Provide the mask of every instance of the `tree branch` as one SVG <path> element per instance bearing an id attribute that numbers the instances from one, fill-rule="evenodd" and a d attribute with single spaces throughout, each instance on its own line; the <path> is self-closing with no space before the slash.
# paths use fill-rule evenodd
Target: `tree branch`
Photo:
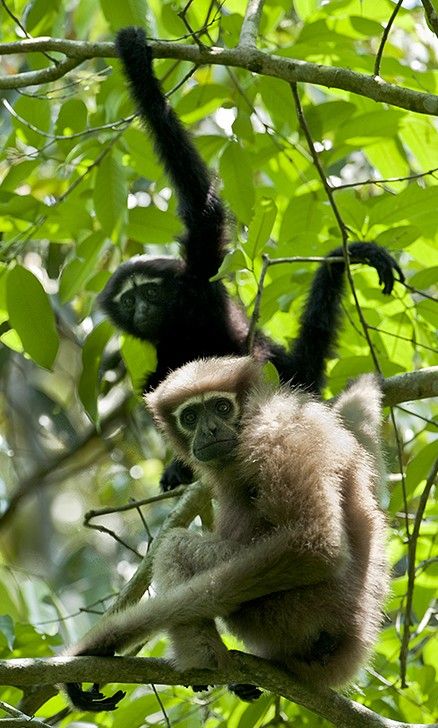
<path id="1" fill-rule="evenodd" d="M 248 3 L 244 19 L 242 23 L 239 44 L 240 47 L 256 47 L 256 43 L 262 16 L 264 0 L 249 0 Z"/>
<path id="2" fill-rule="evenodd" d="M 46 685 L 58 683 L 89 681 L 102 683 L 121 682 L 138 684 L 151 683 L 170 685 L 210 684 L 225 685 L 232 683 L 255 683 L 264 689 L 289 700 L 332 722 L 338 728 L 419 728 L 420 724 L 411 724 L 382 717 L 361 704 L 351 700 L 331 690 L 310 689 L 292 679 L 288 673 L 269 662 L 245 653 L 230 651 L 227 668 L 215 671 L 203 670 L 180 672 L 175 670 L 164 660 L 145 658 L 60 657 L 31 659 L 27 658 L 0 661 L 0 684 L 21 687 L 31 686 L 39 683 Z"/>
<path id="3" fill-rule="evenodd" d="M 271 55 L 252 47 L 239 47 L 231 49 L 215 47 L 210 48 L 193 45 L 182 45 L 172 42 L 150 41 L 154 58 L 171 58 L 189 61 L 197 65 L 208 64 L 238 67 L 257 74 L 275 77 L 290 82 L 304 82 L 347 91 L 398 107 L 424 114 L 438 115 L 438 95 L 420 92 L 388 83 L 379 78 L 342 68 Z M 102 57 L 115 58 L 117 54 L 113 42 L 91 42 L 42 37 L 35 39 L 27 39 L 17 42 L 0 44 L 0 54 L 19 54 L 31 52 L 58 51 L 68 56 L 72 67 L 85 60 Z M 0 77 L 0 89 L 15 88 L 44 83 L 58 76 L 59 65 L 52 68 Z M 47 73 L 55 75 L 49 79 L 43 77 Z"/>
<path id="4" fill-rule="evenodd" d="M 438 366 L 435 366 L 415 371 L 393 376 L 387 379 L 383 380 L 384 406 L 392 406 L 404 402 L 438 396 Z"/>
<path id="5" fill-rule="evenodd" d="M 421 0 L 425 13 L 428 25 L 438 38 L 438 13 L 433 4 L 430 0 Z"/>
<path id="6" fill-rule="evenodd" d="M 408 585 L 406 597 L 405 614 L 403 624 L 403 629 L 402 642 L 400 652 L 400 661 L 401 683 L 402 688 L 407 687 L 406 679 L 408 651 L 411 631 L 413 595 L 415 584 L 416 562 L 416 549 L 425 510 L 431 490 L 436 481 L 438 470 L 438 458 L 432 468 L 427 479 L 425 487 L 421 495 L 415 519 L 413 531 L 409 539 L 408 550 Z"/>

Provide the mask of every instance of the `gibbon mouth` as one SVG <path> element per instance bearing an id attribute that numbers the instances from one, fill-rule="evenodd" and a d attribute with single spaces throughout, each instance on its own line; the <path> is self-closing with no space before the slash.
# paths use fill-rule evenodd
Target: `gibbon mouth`
<path id="1" fill-rule="evenodd" d="M 193 454 L 198 461 L 205 462 L 222 457 L 230 453 L 234 448 L 236 444 L 236 438 L 235 437 L 219 440 L 197 448 L 193 450 Z"/>

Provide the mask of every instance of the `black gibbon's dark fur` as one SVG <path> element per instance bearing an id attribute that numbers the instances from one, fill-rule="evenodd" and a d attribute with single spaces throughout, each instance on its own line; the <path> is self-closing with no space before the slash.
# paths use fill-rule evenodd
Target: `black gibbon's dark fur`
<path id="1" fill-rule="evenodd" d="M 117 33 L 116 46 L 142 119 L 152 133 L 157 153 L 178 194 L 180 215 L 186 227 L 181 243 L 184 259 L 140 256 L 121 264 L 99 296 L 100 305 L 116 326 L 137 338 L 151 341 L 157 347 L 157 369 L 148 379 L 146 389 L 154 389 L 170 371 L 191 360 L 202 357 L 247 353 L 248 320 L 241 308 L 231 301 L 222 282 L 210 282 L 210 278 L 216 274 L 224 257 L 226 240 L 226 216 L 209 171 L 194 146 L 191 139 L 165 98 L 152 69 L 152 53 L 141 28 L 126 28 Z M 281 381 L 301 386 L 310 392 L 319 394 L 323 383 L 325 363 L 332 352 L 340 326 L 345 264 L 322 264 L 314 277 L 300 323 L 298 336 L 289 352 L 258 331 L 253 353 L 257 360 L 271 360 L 278 370 Z M 386 250 L 370 242 L 355 242 L 348 245 L 352 261 L 366 263 L 376 269 L 385 294 L 392 292 L 395 270 L 402 282 L 404 277 L 397 263 Z M 162 479 L 163 489 L 169 489 L 181 482 L 190 482 L 190 473 L 174 464 L 167 470 Z M 342 248 L 336 248 L 328 256 L 342 256 Z"/>
<path id="2" fill-rule="evenodd" d="M 371 374 L 360 377 L 330 406 L 302 391 L 285 386 L 275 389 L 263 382 L 260 364 L 249 357 L 224 357 L 193 361 L 170 374 L 145 400 L 157 423 L 177 453 L 211 489 L 217 504 L 213 532 L 205 533 L 175 527 L 165 535 L 156 552 L 153 563 L 153 581 L 157 595 L 117 613 L 103 617 L 68 654 L 74 655 L 110 655 L 138 644 L 164 629 L 171 637 L 174 665 L 180 670 L 201 668 L 213 670 L 227 665 L 228 655 L 214 620 L 220 616 L 230 631 L 241 639 L 248 650 L 289 670 L 291 674 L 311 687 L 335 687 L 348 684 L 369 655 L 377 636 L 389 580 L 385 557 L 385 522 L 374 495 L 384 476 L 380 439 L 381 393 L 378 381 Z M 86 694 L 79 683 L 66 686 L 74 705 L 89 710 L 112 710 L 124 693 L 105 698 L 97 688 Z M 230 688 L 243 699 L 255 699 L 260 694 L 255 686 L 235 684 Z"/>

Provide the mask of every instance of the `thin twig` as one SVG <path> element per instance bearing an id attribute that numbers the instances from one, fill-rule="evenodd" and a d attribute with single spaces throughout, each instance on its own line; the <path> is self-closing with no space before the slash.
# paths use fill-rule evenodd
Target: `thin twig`
<path id="1" fill-rule="evenodd" d="M 385 44 L 389 35 L 389 33 L 404 0 L 398 0 L 398 1 L 383 32 L 381 41 L 377 52 L 376 57 L 374 68 L 374 75 L 379 77 L 380 73 L 380 66 Z"/>
<path id="2" fill-rule="evenodd" d="M 383 185 L 398 182 L 409 181 L 423 178 L 429 175 L 433 176 L 438 170 L 438 166 L 428 171 L 399 177 L 376 179 L 370 179 L 348 183 L 343 183 L 336 186 L 335 190 L 353 188 L 368 185 Z"/>
<path id="3" fill-rule="evenodd" d="M 343 220 L 334 197 L 334 190 L 328 182 L 325 172 L 322 166 L 313 141 L 301 104 L 296 83 L 291 83 L 290 85 L 294 101 L 299 124 L 306 139 L 309 150 L 336 220 L 341 234 L 342 246 L 344 254 L 345 271 L 353 297 L 356 309 L 365 337 L 367 341 L 376 371 L 382 374 L 380 365 L 377 358 L 369 333 L 367 323 L 363 315 L 356 292 L 349 264 L 348 247 L 349 230 Z"/>
<path id="4" fill-rule="evenodd" d="M 110 514 L 123 512 L 141 507 L 141 506 L 148 505 L 168 499 L 178 497 L 183 494 L 185 488 L 181 486 L 170 491 L 165 492 L 158 495 L 139 500 L 135 500 L 127 504 L 116 507 L 109 507 L 87 511 L 84 517 L 83 525 L 87 525 L 92 518 Z"/>
<path id="5" fill-rule="evenodd" d="M 142 559 L 142 555 L 135 548 L 131 546 L 117 535 L 114 531 L 100 524 L 93 524 L 87 523 L 86 527 L 108 535 L 116 541 L 125 548 L 133 553 L 138 559 Z"/>
<path id="6" fill-rule="evenodd" d="M 262 268 L 258 283 L 257 291 L 250 323 L 247 339 L 246 350 L 249 354 L 253 354 L 253 349 L 256 329 L 260 314 L 261 298 L 262 298 L 264 282 L 267 271 L 270 264 L 270 261 L 267 255 L 262 255 Z"/>
<path id="7" fill-rule="evenodd" d="M 424 513 L 430 492 L 435 483 L 438 472 L 438 458 L 435 462 L 427 479 L 425 487 L 421 495 L 415 519 L 413 530 L 409 540 L 408 553 L 408 584 L 407 588 L 402 641 L 400 652 L 400 668 L 401 684 L 403 688 L 407 687 L 406 679 L 407 663 L 410 635 L 410 628 L 412 624 L 412 611 L 413 595 L 415 583 L 415 566 L 416 550 Z"/>

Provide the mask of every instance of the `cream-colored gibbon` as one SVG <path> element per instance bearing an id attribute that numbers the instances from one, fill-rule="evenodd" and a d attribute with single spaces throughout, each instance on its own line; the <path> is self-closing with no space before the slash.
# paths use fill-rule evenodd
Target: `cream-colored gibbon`
<path id="1" fill-rule="evenodd" d="M 299 389 L 276 388 L 264 381 L 261 365 L 249 357 L 221 357 L 194 361 L 173 372 L 145 399 L 157 423 L 181 460 L 193 468 L 197 477 L 210 486 L 217 505 L 214 533 L 203 534 L 178 528 L 170 531 L 160 546 L 154 560 L 154 582 L 158 595 L 101 620 L 70 653 L 76 655 L 109 655 L 142 642 L 155 632 L 165 630 L 172 640 L 174 665 L 179 669 L 224 667 L 228 653 L 219 635 L 214 618 L 222 618 L 229 630 L 243 641 L 249 651 L 286 667 L 296 678 L 317 686 L 341 686 L 349 682 L 369 655 L 377 634 L 389 579 L 385 559 L 385 521 L 376 501 L 376 490 L 383 475 L 380 438 L 381 394 L 378 380 L 372 375 L 361 376 L 329 406 Z M 123 693 L 107 698 L 97 692 L 85 693 L 78 684 L 71 684 L 67 689 L 76 706 L 90 710 L 113 709 Z M 233 685 L 232 690 L 245 700 L 257 697 L 259 691 L 252 685 Z"/>

